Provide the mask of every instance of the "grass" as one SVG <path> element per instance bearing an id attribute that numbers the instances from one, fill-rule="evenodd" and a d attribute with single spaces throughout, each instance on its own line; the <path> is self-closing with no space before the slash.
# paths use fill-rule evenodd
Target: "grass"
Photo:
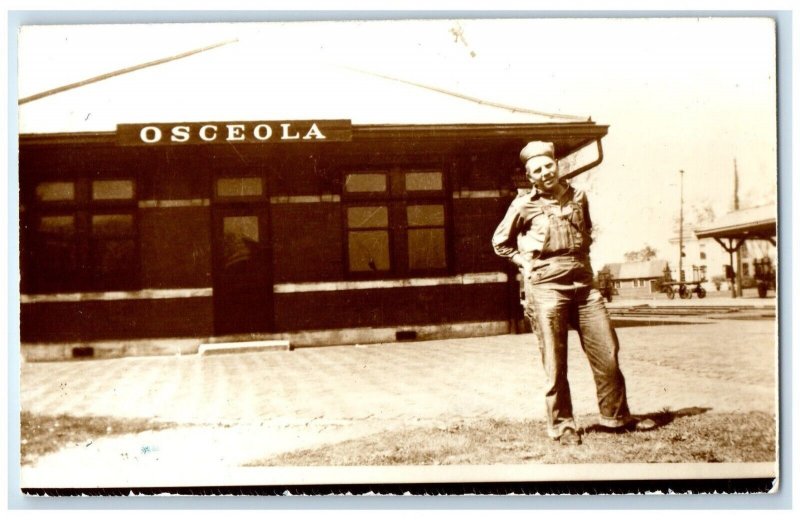
<path id="1" fill-rule="evenodd" d="M 776 423 L 773 415 L 761 412 L 735 413 L 707 413 L 706 409 L 692 408 L 646 415 L 657 423 L 656 429 L 644 432 L 613 433 L 593 424 L 590 417 L 578 417 L 578 423 L 584 425 L 582 446 L 562 447 L 546 437 L 544 422 L 485 419 L 457 422 L 444 427 L 424 427 L 391 430 L 313 449 L 295 451 L 252 462 L 247 466 L 376 466 L 399 465 L 625 463 L 748 462 L 773 462 L 776 458 Z M 174 428 L 177 424 L 141 419 L 119 419 L 104 417 L 47 416 L 22 412 L 21 417 L 21 465 L 31 465 L 41 456 L 71 446 L 88 445 L 100 437 Z"/>
<path id="2" fill-rule="evenodd" d="M 297 451 L 253 462 L 248 466 L 353 466 L 485 464 L 645 463 L 730 462 L 771 462 L 776 460 L 776 426 L 774 416 L 760 412 L 738 413 L 706 413 L 705 409 L 694 408 L 672 412 L 666 411 L 646 416 L 655 420 L 658 425 L 655 429 L 644 432 L 612 433 L 595 424 L 583 430 L 583 445 L 564 448 L 546 437 L 544 422 L 499 420 L 480 420 L 456 423 L 446 427 L 388 431 L 315 449 Z M 589 418 L 578 418 L 582 424 L 589 424 Z"/>
<path id="3" fill-rule="evenodd" d="M 165 423 L 144 419 L 119 419 L 104 417 L 76 417 L 68 415 L 51 416 L 34 414 L 23 411 L 20 416 L 21 460 L 21 465 L 28 465 L 34 463 L 40 456 L 57 451 L 63 448 L 80 444 L 89 445 L 96 439 L 100 437 L 166 429 L 177 426 L 173 423 Z"/>

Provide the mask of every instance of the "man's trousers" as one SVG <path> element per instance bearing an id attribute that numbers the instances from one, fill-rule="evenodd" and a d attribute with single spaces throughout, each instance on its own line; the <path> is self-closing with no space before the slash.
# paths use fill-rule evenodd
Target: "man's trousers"
<path id="1" fill-rule="evenodd" d="M 600 424 L 610 428 L 622 427 L 631 419 L 627 402 L 625 381 L 618 364 L 619 343 L 599 291 L 587 285 L 563 285 L 552 282 L 533 284 L 528 281 L 525 285 L 526 301 L 526 315 L 530 320 L 538 340 L 545 376 L 545 397 L 547 412 L 548 436 L 558 438 L 566 428 L 577 429 L 573 416 L 571 396 L 568 379 L 567 338 L 570 325 L 579 333 L 582 348 L 588 359 L 594 377 L 600 414 Z"/>

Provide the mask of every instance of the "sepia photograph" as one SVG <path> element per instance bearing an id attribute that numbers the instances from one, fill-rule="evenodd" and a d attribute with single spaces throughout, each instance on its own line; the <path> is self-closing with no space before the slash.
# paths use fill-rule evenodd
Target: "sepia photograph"
<path id="1" fill-rule="evenodd" d="M 372 486 L 503 485 L 567 495 L 616 483 L 628 492 L 722 484 L 716 491 L 774 493 L 780 489 L 778 142 L 776 22 L 772 17 L 681 17 L 662 18 L 469 18 L 272 22 L 21 25 L 17 34 L 19 273 L 19 305 L 19 371 L 19 483 L 23 493 L 36 496 L 54 490 L 155 489 L 183 495 L 198 489 L 368 489 Z"/>

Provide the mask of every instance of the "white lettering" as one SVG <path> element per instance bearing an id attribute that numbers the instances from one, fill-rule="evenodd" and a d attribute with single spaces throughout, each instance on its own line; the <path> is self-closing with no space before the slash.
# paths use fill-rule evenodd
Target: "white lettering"
<path id="1" fill-rule="evenodd" d="M 236 124 L 232 125 L 226 125 L 228 129 L 228 134 L 227 141 L 244 141 L 245 139 L 244 130 L 245 132 L 245 125 L 241 124 Z"/>
<path id="2" fill-rule="evenodd" d="M 200 138 L 205 141 L 212 141 L 216 139 L 217 135 L 217 127 L 214 125 L 205 125 L 200 128 L 199 133 Z M 213 133 L 210 137 L 207 132 L 209 129 L 213 130 Z"/>
<path id="3" fill-rule="evenodd" d="M 291 127 L 291 123 L 282 123 L 281 126 L 283 130 L 281 140 L 289 140 L 300 139 L 300 135 L 298 131 L 293 135 L 289 135 L 289 128 Z"/>
<path id="4" fill-rule="evenodd" d="M 326 137 L 319 129 L 314 122 L 309 130 L 303 138 L 304 140 L 308 140 L 313 138 L 316 139 L 326 139 Z"/>
<path id="5" fill-rule="evenodd" d="M 148 143 L 153 143 L 157 142 L 161 140 L 162 134 L 161 130 L 157 127 L 151 126 L 146 126 L 141 129 L 140 134 L 140 138 L 143 142 Z M 152 135 L 152 137 L 148 136 Z"/>
<path id="6" fill-rule="evenodd" d="M 140 143 L 149 144 L 160 144 L 197 143 L 201 142 L 212 143 L 219 141 L 247 143 L 266 142 L 274 138 L 282 141 L 343 140 L 336 132 L 335 128 L 326 127 L 326 132 L 334 132 L 333 137 L 328 137 L 321 129 L 318 122 L 310 121 L 293 121 L 283 122 L 279 121 L 263 122 L 240 122 L 178 123 L 168 126 L 164 124 L 154 123 L 138 128 Z M 280 125 L 280 130 L 275 129 L 276 125 Z"/>
<path id="7" fill-rule="evenodd" d="M 273 133 L 272 129 L 269 125 L 265 124 L 259 124 L 253 129 L 253 134 L 256 139 L 264 141 L 270 139 Z"/>
<path id="8" fill-rule="evenodd" d="M 190 128 L 187 126 L 177 126 L 172 128 L 171 134 L 171 141 L 176 142 L 187 142 L 190 137 Z"/>

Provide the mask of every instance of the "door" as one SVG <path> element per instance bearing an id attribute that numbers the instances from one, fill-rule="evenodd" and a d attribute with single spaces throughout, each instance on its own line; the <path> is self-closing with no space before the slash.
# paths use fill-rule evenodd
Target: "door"
<path id="1" fill-rule="evenodd" d="M 216 207 L 213 212 L 214 230 L 213 244 L 214 252 L 214 300 L 215 334 L 224 335 L 272 331 L 273 325 L 271 259 L 268 232 L 268 213 L 266 207 Z"/>

